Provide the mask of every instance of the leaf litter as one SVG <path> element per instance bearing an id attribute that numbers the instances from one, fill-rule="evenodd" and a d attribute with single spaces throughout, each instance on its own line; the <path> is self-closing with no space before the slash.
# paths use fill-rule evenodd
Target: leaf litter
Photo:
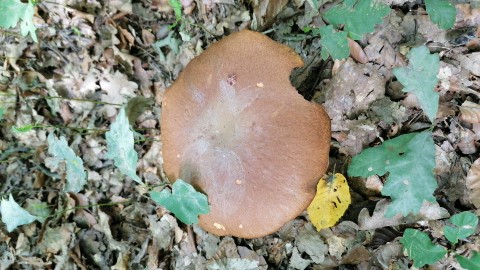
<path id="1" fill-rule="evenodd" d="M 27 265 L 38 268 L 169 269 L 319 269 L 351 264 L 360 269 L 408 268 L 411 261 L 404 256 L 397 234 L 384 232 L 415 227 L 427 232 L 435 231 L 436 224 L 462 209 L 479 209 L 479 179 L 478 144 L 480 133 L 478 118 L 479 95 L 478 6 L 458 3 L 454 31 L 443 30 L 432 22 L 423 6 L 402 0 L 386 1 L 394 7 L 373 32 L 356 38 L 368 61 L 365 65 L 349 59 L 334 66 L 331 61 L 320 61 L 321 39 L 316 37 L 305 43 L 303 26 L 318 27 L 326 26 L 319 12 L 312 8 L 316 3 L 322 12 L 334 5 L 329 1 L 253 1 L 252 6 L 232 1 L 182 1 L 184 14 L 177 28 L 169 27 L 176 19 L 167 1 L 110 1 L 108 6 L 99 1 L 54 1 L 38 3 L 33 24 L 43 26 L 28 35 L 37 34 L 40 44 L 20 37 L 20 28 L 10 28 L 0 35 L 0 54 L 3 64 L 0 68 L 0 184 L 2 203 L 11 195 L 25 213 L 27 221 L 44 220 L 23 225 L 21 218 L 0 228 L 0 269 L 22 269 Z M 333 134 L 331 171 L 346 173 L 345 161 L 369 147 L 398 136 L 430 127 L 430 121 L 421 111 L 418 101 L 404 93 L 392 70 L 408 66 L 407 50 L 423 45 L 440 57 L 437 91 L 441 100 L 432 133 L 436 148 L 434 175 L 439 183 L 434 196 L 439 203 L 424 203 L 418 214 L 388 219 L 383 216 L 389 201 L 378 199 L 385 182 L 385 177 L 375 178 L 369 186 L 378 192 L 367 193 L 351 185 L 352 205 L 342 220 L 334 227 L 317 232 L 305 214 L 287 224 L 277 233 L 258 239 L 219 238 L 204 232 L 197 226 L 185 226 L 165 209 L 146 199 L 144 190 L 121 174 L 106 157 L 107 145 L 104 135 L 117 115 L 119 107 L 135 96 L 155 97 L 156 104 L 139 113 L 131 126 L 145 139 L 135 141 L 135 150 L 138 154 L 137 175 L 150 185 L 166 184 L 162 164 L 159 117 L 161 113 L 160 102 L 165 87 L 171 84 L 188 62 L 215 41 L 230 33 L 250 26 L 268 32 L 272 37 L 294 48 L 310 65 L 305 76 L 319 78 L 303 86 L 304 96 L 324 105 L 332 119 Z M 79 194 L 61 192 L 65 182 L 48 153 L 48 135 L 55 130 L 56 135 L 65 137 L 75 155 L 82 158 L 87 176 L 87 183 Z M 459 241 L 458 252 L 478 251 L 479 233 L 469 237 L 471 243 Z M 34 124 L 45 126 L 25 133 L 13 134 L 10 127 Z M 437 265 L 452 265 L 452 258 L 444 257 Z M 364 183 L 368 180 L 347 179 L 353 182 Z"/>

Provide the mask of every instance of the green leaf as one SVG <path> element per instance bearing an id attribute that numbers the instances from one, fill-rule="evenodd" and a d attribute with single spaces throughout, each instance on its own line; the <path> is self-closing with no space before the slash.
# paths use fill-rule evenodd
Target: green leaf
<path id="1" fill-rule="evenodd" d="M 324 13 L 323 16 L 328 22 L 338 28 L 342 25 L 344 25 L 344 31 L 348 32 L 349 37 L 355 40 L 360 40 L 364 34 L 373 32 L 375 25 L 381 23 L 383 18 L 390 13 L 390 8 L 378 1 L 370 0 L 348 0 L 350 1 L 345 1 L 341 4 L 333 7 Z"/>
<path id="2" fill-rule="evenodd" d="M 136 174 L 136 169 L 138 158 L 138 156 L 134 149 L 134 137 L 128 120 L 126 116 L 125 110 L 122 106 L 115 120 L 111 125 L 111 129 L 106 133 L 107 149 L 107 153 L 106 157 L 114 160 L 114 165 L 124 174 L 130 177 L 138 183 L 142 183 L 141 179 Z"/>
<path id="3" fill-rule="evenodd" d="M 439 245 L 433 244 L 428 235 L 418 230 L 409 228 L 405 230 L 405 231 L 401 240 L 400 241 L 403 245 L 405 250 L 410 258 L 414 260 L 414 267 L 419 268 L 427 264 L 431 264 L 436 262 L 447 254 L 447 250 L 443 247 Z"/>
<path id="4" fill-rule="evenodd" d="M 456 8 L 452 3 L 447 0 L 425 0 L 426 10 L 430 17 L 431 21 L 438 25 L 444 29 L 451 29 L 454 25 L 456 17 Z"/>
<path id="5" fill-rule="evenodd" d="M 15 27 L 21 19 L 20 27 L 22 35 L 25 36 L 29 33 L 33 40 L 37 43 L 37 37 L 35 33 L 36 28 L 33 23 L 34 7 L 33 1 L 29 1 L 29 3 L 23 3 L 19 0 L 0 0 L 0 27 L 4 28 L 8 28 Z"/>
<path id="6" fill-rule="evenodd" d="M 454 244 L 457 244 L 459 239 L 464 239 L 468 237 L 474 233 L 476 228 L 478 224 L 478 218 L 475 214 L 468 212 L 462 212 L 454 215 L 449 219 L 451 223 L 455 225 L 456 227 L 445 226 L 444 230 L 444 234 L 447 239 Z"/>
<path id="7" fill-rule="evenodd" d="M 434 90 L 438 81 L 437 75 L 439 70 L 439 58 L 438 54 L 431 54 L 426 46 L 421 46 L 411 50 L 406 57 L 410 60 L 408 67 L 396 68 L 392 71 L 398 80 L 404 87 L 403 92 L 411 92 L 416 95 L 421 107 L 432 123 L 438 110 L 439 100 L 439 94 Z"/>
<path id="8" fill-rule="evenodd" d="M 319 30 L 322 40 L 321 38 L 322 47 L 321 51 L 322 59 L 326 60 L 330 54 L 333 59 L 343 59 L 347 58 L 350 54 L 350 50 L 348 44 L 347 33 L 342 31 L 338 32 L 334 31 L 333 26 L 329 25 L 330 26 L 322 26 Z"/>
<path id="9" fill-rule="evenodd" d="M 82 159 L 75 155 L 74 151 L 69 147 L 65 137 L 61 136 L 58 140 L 51 132 L 47 138 L 49 146 L 48 151 L 49 153 L 58 159 L 55 159 L 57 163 L 60 161 L 65 161 L 66 164 L 67 174 L 66 178 L 67 182 L 64 190 L 68 192 L 73 192 L 77 193 L 81 191 L 86 183 L 86 179 L 87 177 L 84 168 Z"/>
<path id="10" fill-rule="evenodd" d="M 176 20 L 173 26 L 171 27 L 175 27 L 178 22 L 182 19 L 182 12 L 181 14 L 182 5 L 180 0 L 169 0 L 169 3 L 172 8 L 174 11 L 175 16 Z"/>
<path id="11" fill-rule="evenodd" d="M 2 107 L 0 107 L 0 120 L 4 119 L 3 118 L 4 112 L 4 108 Z"/>
<path id="12" fill-rule="evenodd" d="M 12 231 L 19 226 L 31 223 L 38 219 L 37 217 L 32 215 L 15 202 L 15 201 L 10 193 L 8 201 L 2 198 L 0 205 L 0 213 L 2 217 L 2 222 L 6 224 L 8 233 Z"/>
<path id="13" fill-rule="evenodd" d="M 461 267 L 467 270 L 476 270 L 480 269 L 480 254 L 479 252 L 473 251 L 473 256 L 470 258 L 469 258 L 462 256 L 456 256 L 456 258 L 459 263 Z"/>
<path id="14" fill-rule="evenodd" d="M 186 224 L 198 224 L 198 214 L 206 214 L 210 212 L 210 209 L 206 195 L 197 191 L 189 184 L 180 179 L 177 179 L 172 186 L 172 191 L 165 189 L 160 192 L 156 191 L 151 191 L 150 194 L 152 200 L 168 209 L 171 212 L 181 221 Z"/>
<path id="15" fill-rule="evenodd" d="M 400 136 L 396 138 L 385 141 L 382 145 L 363 150 L 362 152 L 353 158 L 347 172 L 351 176 L 367 177 L 376 174 L 383 175 L 387 172 L 390 172 L 381 194 L 392 197 L 392 204 L 387 208 L 386 217 L 392 217 L 401 212 L 405 217 L 409 212 L 418 213 L 424 200 L 435 202 L 433 192 L 437 186 L 437 182 L 433 174 L 435 163 L 435 145 L 432 138 L 431 132 L 424 132 L 420 133 L 412 133 Z"/>

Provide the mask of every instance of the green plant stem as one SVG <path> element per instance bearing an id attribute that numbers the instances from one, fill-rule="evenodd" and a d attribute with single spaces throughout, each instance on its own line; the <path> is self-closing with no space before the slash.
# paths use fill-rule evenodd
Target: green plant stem
<path id="1" fill-rule="evenodd" d="M 102 105 L 106 105 L 119 106 L 119 107 L 124 105 L 123 104 L 119 104 L 106 102 L 100 101 L 90 100 L 86 99 L 72 98 L 58 97 L 60 96 L 53 97 L 47 96 L 42 98 L 49 99 L 59 99 L 75 101 L 88 102 L 89 102 Z"/>

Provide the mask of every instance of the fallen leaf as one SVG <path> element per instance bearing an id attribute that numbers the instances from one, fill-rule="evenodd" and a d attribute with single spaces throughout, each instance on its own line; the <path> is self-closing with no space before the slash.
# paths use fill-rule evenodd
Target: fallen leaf
<path id="1" fill-rule="evenodd" d="M 397 215 L 391 218 L 386 218 L 385 215 L 387 208 L 391 203 L 385 199 L 383 199 L 378 202 L 372 215 L 370 217 L 368 209 L 364 208 L 360 211 L 358 218 L 359 230 L 369 230 L 391 226 L 394 226 L 402 224 L 414 223 L 419 221 L 423 221 L 436 220 L 445 218 L 449 217 L 448 211 L 437 204 L 439 203 L 432 203 L 425 201 L 420 210 L 416 215 L 410 214 L 405 217 L 400 216 L 402 215 Z"/>
<path id="2" fill-rule="evenodd" d="M 478 209 L 480 208 L 480 159 L 479 157 L 472 165 L 467 175 L 466 182 L 467 192 L 468 196 L 468 200 Z"/>
<path id="3" fill-rule="evenodd" d="M 347 209 L 351 202 L 351 198 L 348 184 L 344 176 L 339 173 L 321 178 L 317 186 L 317 192 L 313 200 L 307 210 L 308 213 L 312 222 L 318 231 L 322 229 L 334 226 L 343 215 Z"/>
<path id="4" fill-rule="evenodd" d="M 454 54 L 453 53 L 452 58 L 460 62 L 460 66 L 465 69 L 472 73 L 472 74 L 476 76 L 480 76 L 480 52 L 473 52 L 475 53 L 465 54 Z"/>
<path id="5" fill-rule="evenodd" d="M 467 123 L 480 123 L 480 105 L 476 103 L 467 100 L 461 105 L 460 110 L 461 114 L 460 116 L 460 120 Z"/>
<path id="6" fill-rule="evenodd" d="M 349 38 L 346 39 L 348 39 L 348 43 L 350 50 L 350 54 L 354 60 L 355 59 L 358 62 L 364 64 L 368 62 L 368 59 L 365 53 L 360 45 L 355 41 Z"/>
<path id="7" fill-rule="evenodd" d="M 468 129 L 461 129 L 460 132 L 459 139 L 457 143 L 457 146 L 463 154 L 474 154 L 477 150 L 476 140 L 476 136 L 474 132 L 472 130 Z"/>
<path id="8" fill-rule="evenodd" d="M 299 252 L 304 252 L 308 254 L 314 263 L 319 264 L 325 260 L 325 256 L 328 251 L 327 247 L 324 243 L 321 237 L 315 230 L 312 224 L 307 223 L 303 228 L 299 230 L 299 234 L 296 238 L 295 242 L 298 248 Z"/>
<path id="9" fill-rule="evenodd" d="M 0 202 L 0 213 L 2 217 L 2 221 L 7 227 L 7 232 L 11 232 L 17 227 L 22 225 L 31 223 L 39 219 L 37 217 L 32 215 L 27 211 L 20 206 L 14 199 L 10 193 L 8 201 L 2 198 Z"/>
<path id="10" fill-rule="evenodd" d="M 309 266 L 312 262 L 311 260 L 307 259 L 303 259 L 301 255 L 296 247 L 295 246 L 292 252 L 292 255 L 290 259 L 289 266 L 295 269 L 299 270 L 303 270 Z"/>
<path id="11" fill-rule="evenodd" d="M 288 2 L 288 0 L 274 0 L 276 1 L 268 0 L 252 0 L 253 12 L 252 29 L 263 29 L 272 23 L 273 19 L 280 13 Z"/>

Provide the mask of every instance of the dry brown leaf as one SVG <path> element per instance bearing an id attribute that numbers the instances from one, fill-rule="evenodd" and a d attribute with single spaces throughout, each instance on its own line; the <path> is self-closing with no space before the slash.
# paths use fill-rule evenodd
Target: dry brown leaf
<path id="1" fill-rule="evenodd" d="M 458 149 L 463 153 L 468 155 L 469 154 L 473 154 L 475 153 L 477 149 L 476 142 L 476 136 L 474 132 L 469 129 L 464 129 L 460 130 L 460 135 L 459 140 L 457 144 Z"/>
<path id="2" fill-rule="evenodd" d="M 375 192 L 380 193 L 383 188 L 383 183 L 378 175 L 373 175 L 366 178 L 366 188 Z"/>
<path id="3" fill-rule="evenodd" d="M 456 29 L 460 29 L 462 28 L 478 26 L 480 23 L 480 7 L 474 8 L 472 8 L 471 4 L 458 4 L 456 5 L 455 5 L 457 12 L 455 27 Z"/>
<path id="4" fill-rule="evenodd" d="M 467 100 L 461 105 L 460 110 L 461 113 L 460 118 L 463 122 L 470 123 L 480 123 L 480 105 L 476 103 Z"/>
<path id="5" fill-rule="evenodd" d="M 480 207 L 480 159 L 479 157 L 472 165 L 467 175 L 466 181 L 466 185 L 467 191 L 468 199 L 478 210 Z"/>
<path id="6" fill-rule="evenodd" d="M 364 208 L 361 211 L 358 218 L 359 230 L 368 230 L 403 224 L 414 223 L 420 221 L 425 221 L 441 219 L 450 217 L 447 210 L 441 207 L 436 203 L 424 202 L 418 214 L 414 215 L 410 214 L 404 217 L 400 214 L 392 218 L 386 218 L 385 214 L 387 207 L 391 204 L 385 199 L 383 199 L 378 202 L 371 217 L 369 214 L 368 209 Z"/>
<path id="7" fill-rule="evenodd" d="M 128 77 L 124 74 L 118 71 L 113 74 L 106 74 L 100 81 L 100 87 L 105 94 L 102 94 L 101 99 L 104 102 L 112 103 L 117 104 L 124 104 L 130 98 L 135 96 L 135 91 L 138 87 L 136 83 L 128 80 Z M 106 117 L 110 118 L 114 116 L 116 112 L 116 107 L 109 105 L 103 107 L 103 111 Z"/>
<path id="8" fill-rule="evenodd" d="M 252 29 L 263 29 L 267 27 L 272 23 L 274 18 L 280 13 L 288 2 L 288 0 L 277 0 L 273 1 L 269 0 L 252 0 L 253 8 L 253 12 L 254 16 L 252 22 Z"/>
<path id="9" fill-rule="evenodd" d="M 456 54 L 452 55 L 454 59 L 460 62 L 460 66 L 464 68 L 476 76 L 480 76 L 480 52 L 473 52 L 475 53 L 465 54 Z"/>
<path id="10" fill-rule="evenodd" d="M 360 45 L 355 41 L 349 38 L 346 39 L 348 39 L 348 43 L 350 50 L 350 54 L 354 60 L 355 59 L 358 62 L 364 64 L 368 62 L 368 59 L 365 53 Z"/>

